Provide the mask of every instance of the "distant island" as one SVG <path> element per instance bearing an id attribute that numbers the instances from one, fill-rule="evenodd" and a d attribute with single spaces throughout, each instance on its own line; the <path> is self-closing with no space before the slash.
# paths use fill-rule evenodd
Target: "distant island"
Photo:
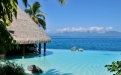
<path id="1" fill-rule="evenodd" d="M 103 33 L 93 32 L 71 32 L 57 33 L 53 33 L 55 34 L 51 33 L 51 35 L 49 32 L 48 35 L 53 36 L 121 36 L 121 32 L 115 31 L 107 31 Z"/>

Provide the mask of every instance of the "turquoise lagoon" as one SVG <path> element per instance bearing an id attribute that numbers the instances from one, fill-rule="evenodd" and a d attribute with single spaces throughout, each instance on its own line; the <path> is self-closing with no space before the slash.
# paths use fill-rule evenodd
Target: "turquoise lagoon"
<path id="1" fill-rule="evenodd" d="M 25 69 L 26 73 L 31 74 L 31 72 L 26 70 L 28 65 L 33 65 L 33 64 L 38 66 L 43 70 L 43 74 L 36 74 L 39 75 L 112 75 L 104 66 L 107 64 L 111 64 L 112 61 L 116 61 L 121 60 L 121 51 L 100 51 L 86 50 L 82 51 L 84 52 L 72 51 L 68 49 L 47 49 L 46 55 L 45 56 L 43 52 L 41 55 L 36 54 L 26 55 L 25 58 L 22 59 L 21 56 L 7 57 L 8 60 L 11 60 L 23 65 L 24 69 Z"/>

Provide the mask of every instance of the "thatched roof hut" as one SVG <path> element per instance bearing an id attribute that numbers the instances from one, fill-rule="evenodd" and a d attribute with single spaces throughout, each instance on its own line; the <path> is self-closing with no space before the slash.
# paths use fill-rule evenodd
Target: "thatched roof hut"
<path id="1" fill-rule="evenodd" d="M 11 34 L 18 44 L 22 44 L 23 46 L 23 56 L 25 52 L 24 53 L 25 49 L 25 44 L 32 44 L 39 43 L 39 53 L 42 53 L 40 52 L 41 48 L 41 43 L 44 43 L 44 53 L 46 50 L 46 43 L 51 41 L 51 39 L 37 24 L 23 11 L 18 5 L 17 14 L 17 20 L 14 16 L 13 19 L 13 21 L 11 25 L 7 27 L 8 30 Z"/>
<path id="2" fill-rule="evenodd" d="M 18 44 L 27 44 L 42 43 L 46 43 L 51 41 L 50 37 L 40 28 L 37 24 L 33 21 L 32 20 L 18 5 L 17 15 L 17 19 L 16 20 L 14 16 L 13 19 L 13 21 L 11 25 L 7 27 L 8 31 L 10 31 L 11 34 Z"/>

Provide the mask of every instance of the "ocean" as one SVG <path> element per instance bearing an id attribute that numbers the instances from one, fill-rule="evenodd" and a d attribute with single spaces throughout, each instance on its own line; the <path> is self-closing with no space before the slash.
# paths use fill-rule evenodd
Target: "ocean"
<path id="1" fill-rule="evenodd" d="M 47 49 L 64 49 L 62 50 L 66 49 L 70 49 L 74 46 L 76 46 L 76 49 L 83 48 L 85 50 L 99 50 L 103 51 L 101 50 L 106 51 L 121 51 L 121 37 L 110 36 L 106 37 L 108 36 L 50 36 L 51 38 L 51 42 L 49 43 L 47 43 Z M 43 48 L 43 45 L 42 46 Z"/>

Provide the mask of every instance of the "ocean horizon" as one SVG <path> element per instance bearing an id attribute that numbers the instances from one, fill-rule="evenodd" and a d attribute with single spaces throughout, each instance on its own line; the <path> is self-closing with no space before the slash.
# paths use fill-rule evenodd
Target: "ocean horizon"
<path id="1" fill-rule="evenodd" d="M 121 51 L 121 36 L 50 36 L 51 38 L 51 42 L 49 43 L 47 43 L 47 49 L 64 49 L 62 50 L 66 49 L 70 49 L 74 46 L 76 46 L 76 49 L 83 48 L 85 50 L 92 50 L 101 51 L 99 50 L 104 51 Z M 43 44 L 42 47 L 43 49 Z"/>

